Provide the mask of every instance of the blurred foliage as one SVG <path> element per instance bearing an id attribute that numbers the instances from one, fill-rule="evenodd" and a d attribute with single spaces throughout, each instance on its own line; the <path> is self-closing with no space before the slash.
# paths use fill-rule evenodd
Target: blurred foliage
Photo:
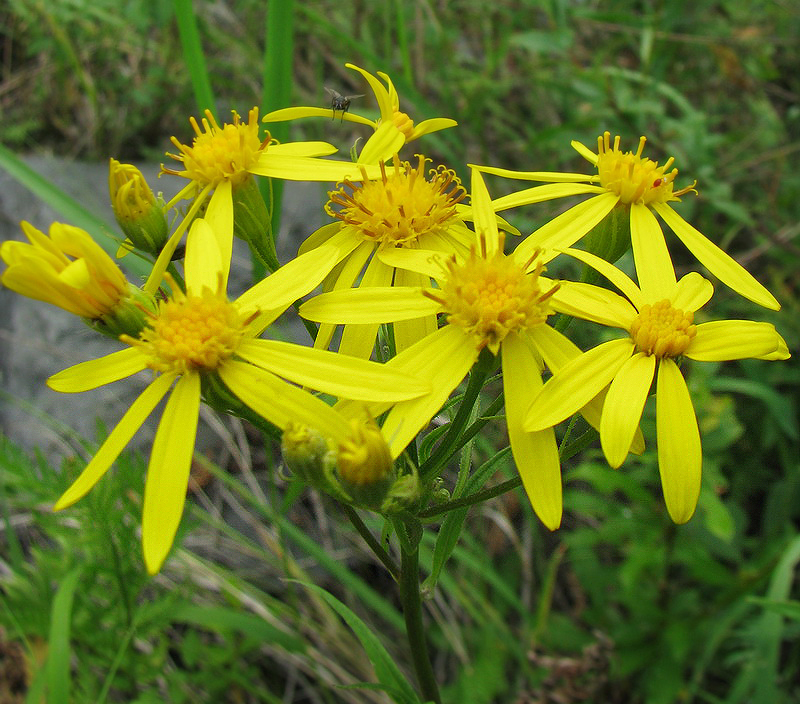
<path id="1" fill-rule="evenodd" d="M 785 304 L 781 313 L 761 315 L 779 328 L 796 357 L 788 363 L 693 364 L 689 380 L 703 436 L 704 484 L 698 514 L 687 526 L 673 526 L 664 513 L 653 449 L 614 472 L 593 449 L 566 468 L 565 522 L 558 534 L 546 534 L 516 491 L 466 513 L 459 542 L 428 596 L 430 637 L 446 701 L 563 704 L 591 701 L 632 704 L 781 704 L 800 700 L 800 593 L 791 578 L 798 562 L 800 513 L 800 372 L 796 360 L 799 346 L 800 174 L 794 167 L 800 146 L 800 8 L 789 2 L 626 2 L 429 0 L 384 2 L 311 0 L 297 4 L 294 104 L 325 105 L 324 85 L 348 94 L 367 92 L 346 61 L 391 74 L 411 117 L 451 116 L 460 127 L 425 139 L 427 153 L 466 174 L 467 161 L 520 169 L 586 171 L 588 165 L 568 146 L 574 138 L 590 146 L 603 129 L 620 134 L 629 148 L 645 133 L 652 158 L 675 156 L 681 186 L 697 178 L 699 197 L 686 196 L 680 212 L 748 267 Z M 0 445 L 0 622 L 8 639 L 22 643 L 40 693 L 48 684 L 43 669 L 59 583 L 82 567 L 71 609 L 72 689 L 74 702 L 387 702 L 382 692 L 335 687 L 372 678 L 359 644 L 329 606 L 284 579 L 312 581 L 334 591 L 351 569 L 348 606 L 371 623 L 384 623 L 382 641 L 406 672 L 400 624 L 391 621 L 393 586 L 340 523 L 337 508 L 283 483 L 261 461 L 258 484 L 236 476 L 216 481 L 184 527 L 188 547 L 163 575 L 152 581 L 143 577 L 138 536 L 143 463 L 129 457 L 76 507 L 56 516 L 48 508 L 79 468 L 74 461 L 56 472 L 4 441 Z M 0 8 L 0 141 L 18 151 L 44 149 L 79 158 L 161 158 L 170 134 L 188 136 L 187 115 L 196 114 L 169 3 L 10 0 Z M 195 2 L 220 115 L 234 107 L 242 113 L 259 100 L 265 5 L 259 0 Z M 326 139 L 346 150 L 362 132 L 348 123 L 309 120 L 292 124 L 293 138 Z M 525 232 L 542 223 L 564 205 L 557 202 L 508 216 Z M 752 305 L 719 288 L 720 316 L 751 317 Z M 504 441 L 498 425 L 495 442 L 476 442 L 475 455 L 486 461 Z M 435 533 L 423 545 L 422 563 L 430 574 L 436 553 Z M 646 407 L 644 437 L 654 438 L 653 408 Z M 365 97 L 353 110 L 378 114 Z M 307 541 L 292 526 L 298 522 L 315 535 Z M 514 184 L 490 181 L 493 195 Z M 513 473 L 502 461 L 497 482 Z M 268 485 L 271 505 L 256 489 Z"/>

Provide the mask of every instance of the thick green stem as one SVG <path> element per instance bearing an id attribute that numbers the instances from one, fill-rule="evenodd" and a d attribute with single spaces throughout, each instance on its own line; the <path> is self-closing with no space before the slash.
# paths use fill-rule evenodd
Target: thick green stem
<path id="1" fill-rule="evenodd" d="M 420 592 L 418 553 L 418 546 L 410 550 L 401 539 L 401 556 L 400 597 L 402 602 L 406 626 L 407 637 L 414 667 L 420 689 L 423 696 L 423 701 L 441 704 L 441 699 L 428 652 L 422 615 L 422 602 Z"/>

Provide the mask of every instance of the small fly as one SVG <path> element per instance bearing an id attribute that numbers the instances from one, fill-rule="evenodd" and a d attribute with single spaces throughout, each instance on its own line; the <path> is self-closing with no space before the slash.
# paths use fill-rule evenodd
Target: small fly
<path id="1" fill-rule="evenodd" d="M 363 97 L 364 94 L 346 96 L 333 89 L 327 87 L 323 87 L 330 97 L 330 105 L 333 115 L 332 119 L 335 119 L 335 115 L 337 111 L 342 113 L 342 121 L 344 115 L 349 109 L 352 99 Z"/>

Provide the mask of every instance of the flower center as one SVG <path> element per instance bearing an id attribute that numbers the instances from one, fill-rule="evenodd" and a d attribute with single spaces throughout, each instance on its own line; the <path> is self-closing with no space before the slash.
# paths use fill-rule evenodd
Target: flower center
<path id="1" fill-rule="evenodd" d="M 395 110 L 392 116 L 391 121 L 405 137 L 407 142 L 410 139 L 414 129 L 414 122 L 407 114 L 398 110 Z"/>
<path id="2" fill-rule="evenodd" d="M 639 314 L 632 324 L 629 331 L 638 351 L 648 355 L 655 355 L 660 358 L 665 357 L 675 357 L 681 355 L 689 345 L 696 332 L 696 327 L 693 323 L 693 313 L 674 309 L 668 300 L 665 299 L 654 304 L 644 304 L 640 309 Z"/>
<path id="3" fill-rule="evenodd" d="M 206 117 L 202 121 L 202 131 L 193 116 L 190 122 L 196 134 L 191 147 L 180 143 L 174 136 L 170 139 L 181 153 L 177 155 L 167 153 L 172 158 L 183 163 L 184 171 L 179 171 L 167 168 L 162 165 L 162 172 L 185 177 L 204 186 L 208 184 L 215 186 L 225 180 L 230 180 L 235 186 L 249 178 L 248 170 L 258 159 L 262 151 L 268 147 L 270 139 L 269 133 L 262 142 L 259 138 L 258 109 L 254 108 L 249 111 L 247 123 L 242 122 L 237 112 L 233 111 L 233 123 L 219 126 L 210 111 L 205 112 Z"/>
<path id="4" fill-rule="evenodd" d="M 418 154 L 418 165 L 414 168 L 407 162 L 395 163 L 389 172 L 382 162 L 380 180 L 368 181 L 365 173 L 363 183 L 357 185 L 347 180 L 339 190 L 330 192 L 326 212 L 358 231 L 366 239 L 387 247 L 400 246 L 414 246 L 421 235 L 441 231 L 456 214 L 456 206 L 467 194 L 455 173 L 442 166 L 429 170 L 429 179 L 425 179 L 425 166 L 429 160 Z M 333 204 L 340 206 L 339 210 L 333 210 Z"/>
<path id="5" fill-rule="evenodd" d="M 629 204 L 637 203 L 646 205 L 653 202 L 662 203 L 673 200 L 678 200 L 678 196 L 694 190 L 695 183 L 678 191 L 673 191 L 673 183 L 678 174 L 678 169 L 669 170 L 675 160 L 672 156 L 661 166 L 650 159 L 641 157 L 647 139 L 642 135 L 636 152 L 622 152 L 619 147 L 620 137 L 616 136 L 612 147 L 610 140 L 610 134 L 607 130 L 598 140 L 598 152 L 597 167 L 601 186 L 618 195 L 622 203 Z"/>
<path id="6" fill-rule="evenodd" d="M 183 373 L 194 370 L 214 370 L 226 359 L 234 354 L 242 337 L 246 321 L 242 320 L 237 310 L 225 299 L 205 288 L 201 296 L 186 296 L 173 284 L 173 298 L 160 302 L 158 314 L 151 319 L 138 340 L 125 336 L 121 338 L 127 343 L 138 346 L 150 357 L 146 366 L 157 371 Z"/>
<path id="7" fill-rule="evenodd" d="M 483 252 L 479 254 L 473 249 L 468 259 L 459 265 L 453 256 L 447 263 L 448 275 L 439 295 L 428 293 L 429 297 L 441 303 L 448 316 L 448 323 L 460 326 L 476 340 L 478 349 L 488 347 L 492 353 L 496 354 L 502 341 L 509 333 L 530 328 L 545 321 L 552 312 L 549 301 L 558 284 L 543 292 L 539 276 L 545 270 L 541 262 L 529 273 L 525 273 L 538 253 L 523 267 L 502 252 L 502 235 L 498 252 L 488 259 L 485 253 L 485 242 L 481 241 Z"/>

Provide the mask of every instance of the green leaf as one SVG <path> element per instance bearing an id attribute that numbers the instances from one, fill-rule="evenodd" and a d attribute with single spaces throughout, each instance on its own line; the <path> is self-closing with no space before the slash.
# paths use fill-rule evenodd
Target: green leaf
<path id="1" fill-rule="evenodd" d="M 400 704 L 420 704 L 419 698 L 380 641 L 365 623 L 346 606 L 335 597 L 319 586 L 309 583 L 299 582 L 306 588 L 320 595 L 339 615 L 352 629 L 364 648 L 375 670 L 376 677 L 380 683 L 395 699 Z"/>
<path id="2" fill-rule="evenodd" d="M 52 605 L 46 668 L 46 679 L 49 704 L 69 704 L 71 687 L 70 664 L 71 653 L 70 642 L 70 633 L 73 599 L 82 568 L 75 568 L 63 580 L 56 593 Z"/>

